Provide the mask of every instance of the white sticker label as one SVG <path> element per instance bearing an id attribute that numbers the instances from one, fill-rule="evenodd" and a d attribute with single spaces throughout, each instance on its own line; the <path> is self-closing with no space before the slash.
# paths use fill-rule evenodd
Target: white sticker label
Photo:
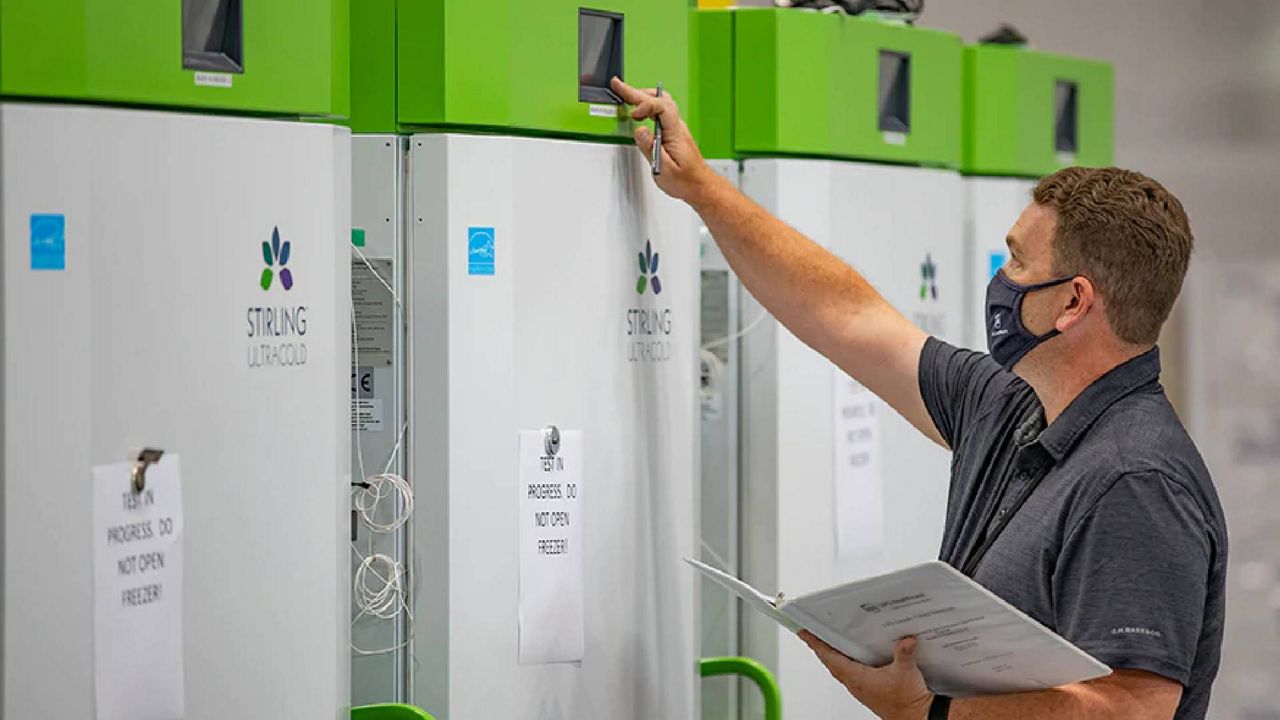
<path id="1" fill-rule="evenodd" d="M 583 472 L 583 435 L 581 431 L 562 431 L 559 450 L 549 455 L 542 430 L 526 430 L 519 433 L 519 629 L 519 664 L 579 662 L 584 658 L 585 634 L 583 590 L 584 585 L 583 506 L 581 499 Z"/>
<path id="2" fill-rule="evenodd" d="M 834 371 L 834 413 L 835 483 L 837 551 L 841 562 L 874 556 L 883 551 L 884 542 L 883 479 L 881 469 L 880 446 L 879 399 L 865 388 L 836 367 Z"/>
<path id="3" fill-rule="evenodd" d="M 614 118 L 615 120 L 618 117 L 619 107 L 615 105 L 603 104 L 589 104 L 589 114 L 594 117 Z"/>
<path id="4" fill-rule="evenodd" d="M 388 258 L 367 258 L 367 265 L 365 259 L 357 258 L 352 261 L 351 272 L 351 289 L 355 328 L 355 337 L 353 343 L 353 359 L 366 366 L 389 366 L 393 364 L 395 319 L 394 310 L 394 298 L 388 286 L 394 281 L 394 262 Z"/>
<path id="5" fill-rule="evenodd" d="M 907 136 L 904 132 L 886 131 L 882 133 L 883 142 L 888 145 L 903 146 L 907 145 Z"/>
<path id="6" fill-rule="evenodd" d="M 93 635 L 96 720 L 177 720 L 185 716 L 182 615 L 183 537 L 182 493 L 178 455 L 167 454 L 146 470 L 144 490 L 134 493 L 129 462 L 93 467 L 93 507 L 94 622 Z"/>
<path id="7" fill-rule="evenodd" d="M 378 398 L 372 399 L 357 399 L 353 398 L 351 402 L 351 430 L 356 431 L 367 431 L 378 432 L 382 430 L 383 414 L 383 400 Z"/>
<path id="8" fill-rule="evenodd" d="M 1069 166 L 1075 164 L 1077 160 L 1077 157 L 1075 153 L 1067 152 L 1059 152 L 1057 155 L 1058 163 Z"/>
<path id="9" fill-rule="evenodd" d="M 194 81 L 197 86 L 232 88 L 233 79 L 232 74 L 207 72 L 196 72 L 194 75 Z"/>

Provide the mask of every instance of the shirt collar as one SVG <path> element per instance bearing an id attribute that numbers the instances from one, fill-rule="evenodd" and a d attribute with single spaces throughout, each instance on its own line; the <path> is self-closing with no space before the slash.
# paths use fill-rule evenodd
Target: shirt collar
<path id="1" fill-rule="evenodd" d="M 1071 402 L 1061 415 L 1040 434 L 1039 441 L 1057 463 L 1061 461 L 1081 437 L 1112 404 L 1135 391 L 1158 380 L 1161 368 L 1159 350 L 1154 348 L 1117 366 L 1093 382 Z M 1042 411 L 1034 419 L 1043 421 Z"/>

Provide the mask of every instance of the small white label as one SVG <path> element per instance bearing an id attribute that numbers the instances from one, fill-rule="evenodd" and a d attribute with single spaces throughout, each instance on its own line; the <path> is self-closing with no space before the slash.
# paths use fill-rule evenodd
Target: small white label
<path id="1" fill-rule="evenodd" d="M 376 398 L 374 399 L 351 399 L 351 430 L 356 431 L 367 431 L 378 432 L 382 430 L 383 414 L 383 399 Z"/>
<path id="2" fill-rule="evenodd" d="M 606 104 L 589 104 L 589 112 L 590 116 L 597 117 L 612 118 L 616 119 L 618 116 L 618 106 Z"/>
<path id="3" fill-rule="evenodd" d="M 101 720 L 171 720 L 185 716 L 183 660 L 183 515 L 179 456 L 169 452 L 146 470 L 144 490 L 133 492 L 130 462 L 96 466 L 92 468 L 94 612 L 93 639 L 96 719 Z"/>
<path id="4" fill-rule="evenodd" d="M 882 132 L 882 139 L 885 144 L 899 146 L 905 146 L 907 142 L 907 136 L 904 132 L 888 131 Z"/>
<path id="5" fill-rule="evenodd" d="M 1068 166 L 1076 164 L 1077 157 L 1075 153 L 1067 152 L 1060 152 L 1056 154 L 1059 164 Z"/>
<path id="6" fill-rule="evenodd" d="M 233 80 L 232 75 L 224 73 L 200 72 L 194 73 L 194 81 L 197 86 L 218 87 L 231 88 Z"/>

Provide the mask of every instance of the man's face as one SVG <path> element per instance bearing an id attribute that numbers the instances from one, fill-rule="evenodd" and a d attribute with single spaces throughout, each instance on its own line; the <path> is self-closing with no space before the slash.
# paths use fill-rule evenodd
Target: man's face
<path id="1" fill-rule="evenodd" d="M 1023 211 L 1009 232 L 1006 240 L 1010 254 L 1003 270 L 1007 277 L 1015 283 L 1029 285 L 1050 281 L 1057 277 L 1054 265 L 1053 238 L 1057 219 L 1056 212 L 1051 208 L 1032 202 Z M 1070 283 L 1032 292 L 1022 302 L 1022 323 L 1032 334 L 1041 335 L 1053 329 L 1062 302 L 1071 290 Z"/>

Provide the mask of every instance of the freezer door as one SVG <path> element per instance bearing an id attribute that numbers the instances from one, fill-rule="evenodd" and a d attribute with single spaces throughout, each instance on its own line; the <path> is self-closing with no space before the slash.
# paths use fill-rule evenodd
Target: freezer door
<path id="1" fill-rule="evenodd" d="M 348 505 L 350 134 L 330 126 L 85 107 L 9 104 L 0 106 L 3 237 L 3 635 L 4 718 L 93 717 L 92 467 L 126 461 L 132 448 L 157 447 L 181 457 L 185 520 L 184 658 L 187 720 L 284 717 L 339 718 L 349 705 Z M 33 254 L 31 216 L 61 215 L 66 243 L 60 269 Z"/>
<path id="2" fill-rule="evenodd" d="M 537 139 L 426 135 L 412 138 L 412 285 L 411 472 L 420 491 L 414 538 L 417 625 L 415 698 L 431 712 L 446 718 L 688 719 L 696 713 L 696 584 L 682 557 L 697 555 L 698 423 L 698 227 L 692 211 L 656 190 L 644 160 L 632 147 Z M 518 432 L 551 426 L 583 432 L 585 464 L 581 502 L 585 652 L 580 663 L 520 664 L 520 527 L 534 519 L 519 514 Z"/>
<path id="3" fill-rule="evenodd" d="M 742 390 L 743 484 L 743 579 L 766 592 L 785 591 L 790 597 L 937 558 L 940 547 L 949 482 L 949 454 L 781 326 L 771 320 L 743 338 Z M 955 344 L 962 336 L 964 294 L 962 178 L 954 171 L 833 161 L 762 159 L 743 162 L 742 188 L 757 201 L 855 267 L 893 306 L 926 331 Z M 744 652 L 765 662 L 777 672 L 790 715 L 818 720 L 848 718 L 860 712 L 800 641 L 752 612 L 744 617 Z M 742 313 L 749 318 L 756 310 L 750 302 Z M 747 698 L 747 712 L 758 700 Z"/>

